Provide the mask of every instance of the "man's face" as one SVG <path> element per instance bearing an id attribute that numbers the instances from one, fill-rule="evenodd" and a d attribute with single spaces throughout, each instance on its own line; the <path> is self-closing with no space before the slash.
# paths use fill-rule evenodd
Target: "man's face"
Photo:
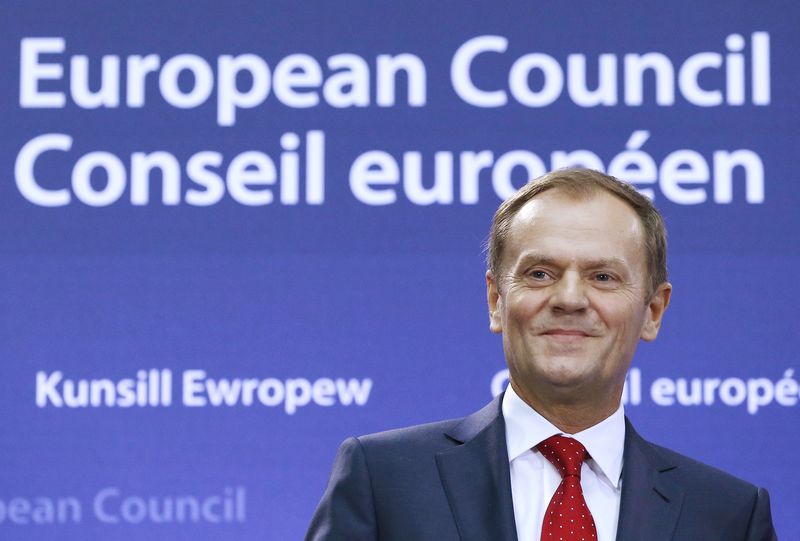
<path id="1" fill-rule="evenodd" d="M 609 401 L 618 403 L 625 377 L 639 340 L 655 340 L 672 289 L 665 283 L 647 300 L 649 282 L 641 221 L 625 202 L 601 189 L 586 199 L 572 198 L 554 189 L 542 193 L 524 205 L 513 219 L 501 264 L 501 276 L 487 275 L 491 331 L 503 333 L 503 345 L 512 383 L 517 390 L 541 400 L 556 397 L 562 401 Z"/>

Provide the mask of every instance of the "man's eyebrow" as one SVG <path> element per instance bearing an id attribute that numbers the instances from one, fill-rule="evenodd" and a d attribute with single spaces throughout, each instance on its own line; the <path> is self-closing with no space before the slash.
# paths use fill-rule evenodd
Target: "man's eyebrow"
<path id="1" fill-rule="evenodd" d="M 582 265 L 586 268 L 621 267 L 627 266 L 627 262 L 623 258 L 615 257 L 611 257 L 607 258 L 602 258 L 586 262 Z"/>
<path id="2" fill-rule="evenodd" d="M 517 267 L 526 265 L 537 264 L 549 266 L 560 266 L 564 264 L 552 257 L 538 252 L 528 252 L 520 255 Z M 583 261 L 579 264 L 583 268 L 610 268 L 627 267 L 628 265 L 625 259 L 618 257 L 609 257 L 607 258 L 600 258 L 591 260 Z"/>
<path id="3" fill-rule="evenodd" d="M 559 265 L 556 259 L 538 252 L 525 252 L 519 257 L 517 266 L 535 264 L 555 266 Z"/>

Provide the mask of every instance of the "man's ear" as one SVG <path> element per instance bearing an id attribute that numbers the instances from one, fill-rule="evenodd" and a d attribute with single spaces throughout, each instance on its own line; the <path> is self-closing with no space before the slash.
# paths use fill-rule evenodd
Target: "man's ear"
<path id="1" fill-rule="evenodd" d="M 499 292 L 498 285 L 495 280 L 491 271 L 489 269 L 486 273 L 487 299 L 489 314 L 490 331 L 494 333 L 502 333 L 502 324 L 501 313 L 503 300 L 502 299 Z"/>
<path id="2" fill-rule="evenodd" d="M 647 307 L 647 311 L 643 325 L 641 334 L 641 338 L 646 341 L 652 341 L 656 339 L 660 328 L 662 319 L 670 301 L 672 290 L 672 285 L 667 282 L 663 282 L 658 288 L 649 301 Z"/>

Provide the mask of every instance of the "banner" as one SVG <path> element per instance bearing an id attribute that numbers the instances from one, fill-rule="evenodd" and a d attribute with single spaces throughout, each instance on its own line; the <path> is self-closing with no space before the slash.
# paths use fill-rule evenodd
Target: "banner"
<path id="1" fill-rule="evenodd" d="M 504 389 L 507 379 L 500 338 L 488 332 L 483 244 L 498 204 L 530 179 L 561 166 L 591 166 L 623 179 L 654 200 L 667 221 L 672 302 L 657 342 L 640 346 L 625 387 L 625 411 L 643 436 L 769 489 L 779 538 L 800 539 L 793 498 L 800 490 L 800 477 L 784 471 L 798 445 L 800 288 L 792 270 L 800 263 L 800 188 L 793 163 L 798 147 L 798 8 L 794 3 L 672 2 L 668 5 L 531 2 L 527 3 L 247 2 L 13 2 L 2 7 L 0 106 L 5 125 L 1 146 L 0 383 L 0 539 L 127 540 L 301 539 L 326 483 L 337 446 L 345 437 L 470 414 Z"/>

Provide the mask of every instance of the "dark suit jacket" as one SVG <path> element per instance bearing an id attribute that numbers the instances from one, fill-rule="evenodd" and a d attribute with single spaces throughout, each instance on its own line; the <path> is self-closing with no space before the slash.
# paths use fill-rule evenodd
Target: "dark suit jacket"
<path id="1" fill-rule="evenodd" d="M 516 541 L 516 536 L 504 423 L 499 398 L 467 418 L 412 427 L 346 440 L 339 449 L 327 489 L 313 517 L 305 540 L 488 541 Z M 627 420 L 621 502 L 617 541 L 775 541 L 767 491 L 642 439 Z"/>

